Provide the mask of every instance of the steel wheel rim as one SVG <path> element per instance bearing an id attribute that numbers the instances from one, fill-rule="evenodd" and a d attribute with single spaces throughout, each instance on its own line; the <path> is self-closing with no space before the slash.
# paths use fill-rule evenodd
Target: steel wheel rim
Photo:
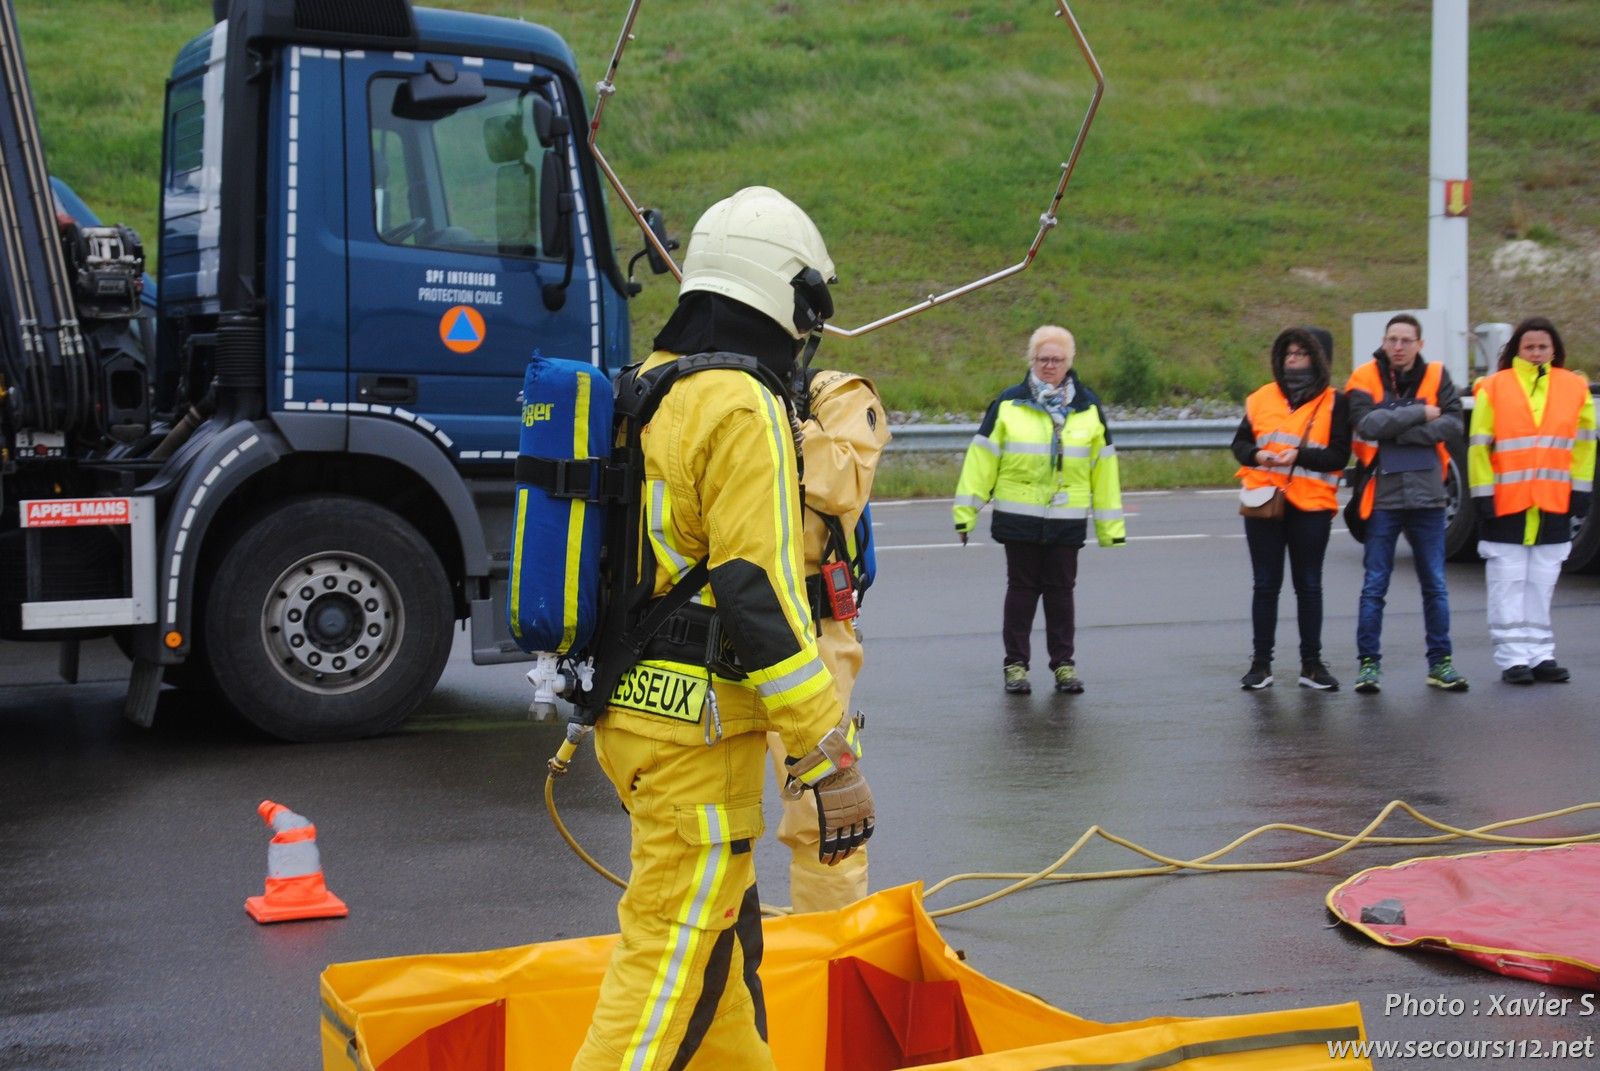
<path id="1" fill-rule="evenodd" d="M 283 570 L 268 590 L 261 618 L 261 639 L 277 672 L 297 687 L 316 694 L 341 694 L 359 689 L 381 674 L 394 661 L 404 626 L 403 607 L 394 582 L 387 572 L 369 559 L 353 553 L 321 552 L 302 558 Z"/>

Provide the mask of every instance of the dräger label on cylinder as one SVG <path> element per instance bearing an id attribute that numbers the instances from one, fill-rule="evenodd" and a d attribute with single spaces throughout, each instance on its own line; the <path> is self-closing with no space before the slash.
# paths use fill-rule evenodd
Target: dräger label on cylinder
<path id="1" fill-rule="evenodd" d="M 32 500 L 21 502 L 21 527 L 28 528 L 98 525 L 125 525 L 130 523 L 131 506 L 128 498 L 90 498 L 86 499 L 66 499 Z"/>
<path id="2" fill-rule="evenodd" d="M 688 722 L 699 722 L 704 701 L 707 683 L 705 679 L 645 665 L 637 665 L 621 679 L 610 699 L 612 704 L 638 711 Z"/>

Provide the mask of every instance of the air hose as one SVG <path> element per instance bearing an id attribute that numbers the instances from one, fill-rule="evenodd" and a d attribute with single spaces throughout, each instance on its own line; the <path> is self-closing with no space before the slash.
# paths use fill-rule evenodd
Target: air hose
<path id="1" fill-rule="evenodd" d="M 1086 830 L 1070 848 L 1044 869 L 1034 872 L 975 872 L 950 875 L 925 889 L 924 900 L 962 881 L 1004 881 L 1005 887 L 967 902 L 928 911 L 935 919 L 978 908 L 1044 882 L 1072 882 L 1166 875 L 1187 871 L 1210 873 L 1284 871 L 1313 866 L 1336 858 L 1362 846 L 1425 846 L 1464 840 L 1503 845 L 1550 846 L 1600 841 L 1600 832 L 1564 837 L 1507 836 L 1498 831 L 1600 809 L 1600 802 L 1585 803 L 1524 817 L 1508 819 L 1472 828 L 1462 828 L 1432 818 L 1405 801 L 1393 799 L 1363 829 L 1351 835 L 1290 823 L 1270 823 L 1253 829 L 1220 848 L 1192 859 L 1178 859 L 1159 853 L 1095 825 Z M 1287 832 L 1334 842 L 1337 846 L 1315 855 L 1268 862 L 1218 862 L 1246 844 L 1270 832 Z M 559 816 L 554 797 L 555 779 L 567 771 L 578 742 L 589 728 L 568 726 L 568 739 L 549 762 L 544 801 L 561 838 L 592 869 L 622 889 L 627 883 L 596 861 L 577 841 Z M 1158 865 L 1143 867 L 1083 872 L 1062 870 L 1084 847 L 1097 837 L 1148 859 Z M 1397 812 L 1402 812 L 1421 824 L 1440 832 L 1429 835 L 1397 836 L 1376 833 Z M 788 915 L 789 909 L 762 904 L 763 915 Z"/>

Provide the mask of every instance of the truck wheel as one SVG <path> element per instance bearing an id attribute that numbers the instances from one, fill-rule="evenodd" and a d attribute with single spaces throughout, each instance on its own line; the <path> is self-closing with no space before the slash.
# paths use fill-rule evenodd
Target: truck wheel
<path id="1" fill-rule="evenodd" d="M 1445 550 L 1447 561 L 1474 562 L 1479 560 L 1477 549 L 1476 521 L 1467 474 L 1467 458 L 1464 444 L 1456 444 L 1450 448 L 1450 462 L 1445 479 L 1447 493 L 1446 512 Z"/>
<path id="2" fill-rule="evenodd" d="M 1593 498 L 1587 516 L 1579 522 L 1575 522 L 1572 540 L 1572 548 L 1564 567 L 1565 571 L 1587 573 L 1600 572 L 1600 509 Z"/>
<path id="3" fill-rule="evenodd" d="M 433 549 L 411 525 L 389 510 L 362 500 L 331 495 L 294 499 L 259 516 L 245 526 L 220 560 L 207 596 L 204 630 L 213 673 L 221 691 L 248 720 L 272 735 L 291 741 L 323 741 L 359 738 L 393 729 L 423 701 L 438 681 L 449 655 L 454 614 L 449 582 Z"/>

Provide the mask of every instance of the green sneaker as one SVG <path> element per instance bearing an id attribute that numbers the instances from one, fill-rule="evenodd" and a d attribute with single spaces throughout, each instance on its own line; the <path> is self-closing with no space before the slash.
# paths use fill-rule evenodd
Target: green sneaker
<path id="1" fill-rule="evenodd" d="M 1011 663 L 1004 666 L 1004 689 L 1006 693 L 1022 695 L 1031 693 L 1031 686 L 1027 678 L 1027 667 L 1017 663 Z"/>
<path id="2" fill-rule="evenodd" d="M 1380 682 L 1381 671 L 1379 662 L 1377 658 L 1368 657 L 1360 659 L 1358 673 L 1353 686 L 1356 693 L 1371 694 L 1379 692 L 1381 688 Z"/>
<path id="3" fill-rule="evenodd" d="M 1450 691 L 1467 691 L 1469 686 L 1467 679 L 1454 669 L 1451 658 L 1447 656 L 1430 666 L 1427 676 L 1427 683 L 1431 686 Z"/>
<path id="4" fill-rule="evenodd" d="M 1070 664 L 1064 664 L 1054 668 L 1055 688 L 1057 692 L 1072 694 L 1081 694 L 1084 690 L 1083 680 L 1077 674 L 1074 666 Z"/>

